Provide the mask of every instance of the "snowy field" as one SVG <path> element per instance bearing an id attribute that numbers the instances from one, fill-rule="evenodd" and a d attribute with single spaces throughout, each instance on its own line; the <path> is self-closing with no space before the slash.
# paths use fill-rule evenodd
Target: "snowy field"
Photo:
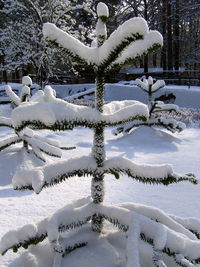
<path id="1" fill-rule="evenodd" d="M 8 231 L 24 225 L 31 222 L 36 222 L 48 215 L 50 215 L 63 206 L 76 200 L 90 195 L 90 178 L 86 177 L 81 178 L 75 177 L 51 188 L 45 189 L 38 195 L 31 191 L 13 191 L 11 182 L 13 174 L 20 169 L 30 169 L 41 164 L 37 159 L 32 160 L 34 155 L 25 154 L 19 149 L 21 145 L 15 145 L 0 153 L 0 220 L 1 224 L 0 231 L 0 238 Z M 116 156 L 123 156 L 133 160 L 138 163 L 149 163 L 153 164 L 168 163 L 174 165 L 174 171 L 182 173 L 186 173 L 193 172 L 200 178 L 200 160 L 199 156 L 200 146 L 200 129 L 196 128 L 188 128 L 179 134 L 174 134 L 146 127 L 142 127 L 137 129 L 128 136 L 124 137 L 117 136 L 113 136 L 110 128 L 106 129 L 105 134 L 107 157 Z M 118 181 L 112 175 L 107 175 L 105 180 L 106 186 L 105 202 L 112 204 L 123 202 L 136 202 L 154 206 L 160 208 L 169 213 L 184 217 L 187 216 L 200 218 L 200 204 L 199 199 L 200 185 L 193 185 L 187 182 L 167 186 L 161 185 L 147 185 L 136 182 L 125 176 L 121 176 Z M 66 151 L 63 154 L 63 158 L 69 158 L 73 156 L 86 155 L 90 154 L 92 143 L 92 130 L 84 128 L 77 128 L 72 131 L 58 132 L 42 131 L 42 135 L 47 136 L 60 141 L 63 146 L 76 146 L 76 150 Z M 65 260 L 62 266 L 77 267 L 98 267 L 102 266 L 107 267 L 117 266 L 107 262 L 95 265 L 93 261 L 88 262 L 89 257 L 98 261 L 98 255 L 105 255 L 105 259 L 109 258 L 111 263 L 114 256 L 106 246 L 106 252 L 101 254 L 100 247 L 102 250 L 105 244 L 98 246 L 98 248 L 94 246 L 90 255 L 89 249 L 83 248 L 70 254 L 70 260 Z M 17 265 L 17 262 L 9 264 L 20 255 L 9 251 L 4 257 L 0 257 L 0 267 L 6 266 L 19 267 L 26 267 L 27 265 Z M 1 105 L 0 110 L 1 116 L 9 115 L 10 110 L 8 105 Z M 0 138 L 10 135 L 12 131 L 4 127 L 0 127 Z M 76 262 L 82 249 L 86 254 Z M 51 266 L 47 262 L 39 265 L 42 267 Z M 31 267 L 35 265 L 29 265 Z"/>

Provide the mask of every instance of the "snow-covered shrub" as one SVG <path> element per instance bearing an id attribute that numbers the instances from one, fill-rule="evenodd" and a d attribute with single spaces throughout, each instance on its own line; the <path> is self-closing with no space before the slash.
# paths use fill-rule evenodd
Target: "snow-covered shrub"
<path id="1" fill-rule="evenodd" d="M 91 198 L 81 199 L 74 203 L 66 206 L 51 216 L 35 224 L 27 225 L 14 231 L 9 232 L 3 236 L 0 245 L 0 250 L 3 255 L 10 249 L 16 251 L 21 247 L 27 248 L 31 244 L 35 245 L 48 237 L 54 257 L 53 266 L 61 266 L 61 261 L 65 255 L 76 249 L 87 245 L 94 236 L 98 238 L 102 231 L 104 219 L 126 233 L 126 267 L 141 267 L 139 253 L 145 256 L 150 266 L 167 266 L 165 255 L 169 256 L 178 266 L 193 266 L 200 261 L 200 242 L 197 238 L 200 233 L 200 222 L 194 219 L 189 220 L 168 215 L 155 208 L 133 203 L 123 203 L 119 205 L 107 205 L 103 203 L 104 197 L 104 180 L 108 174 L 112 174 L 118 179 L 122 173 L 140 182 L 166 185 L 183 181 L 198 182 L 193 174 L 182 175 L 174 172 L 170 165 L 151 165 L 137 164 L 125 158 L 117 157 L 107 159 L 104 144 L 104 128 L 108 126 L 114 126 L 134 120 L 141 120 L 145 121 L 148 117 L 148 109 L 145 105 L 136 101 L 115 101 L 104 105 L 104 90 L 105 86 L 104 77 L 112 68 L 135 60 L 146 53 L 162 46 L 162 37 L 157 31 L 149 31 L 146 21 L 141 18 L 134 18 L 127 21 L 122 25 L 106 39 L 106 26 L 105 22 L 108 18 L 108 10 L 106 5 L 102 3 L 98 5 L 98 19 L 96 31 L 98 47 L 94 48 L 88 47 L 54 25 L 48 23 L 44 25 L 44 35 L 55 44 L 62 47 L 74 61 L 92 65 L 96 73 L 96 85 L 95 108 L 80 106 L 57 99 L 53 102 L 39 103 L 28 103 L 17 108 L 13 112 L 13 120 L 18 131 L 22 131 L 28 125 L 56 130 L 65 130 L 79 125 L 92 128 L 94 132 L 92 152 L 89 156 L 82 156 L 48 164 L 30 171 L 23 171 L 15 175 L 13 179 L 13 187 L 18 190 L 25 189 L 34 190 L 37 194 L 45 187 L 54 185 L 74 176 L 92 176 L 91 189 Z M 67 240 L 61 232 L 70 230 L 76 230 L 69 234 Z"/>
<path id="2" fill-rule="evenodd" d="M 173 117 L 165 116 L 165 112 L 169 113 L 173 111 L 173 114 L 178 112 L 180 108 L 176 105 L 172 104 L 166 104 L 162 101 L 154 100 L 152 98 L 154 93 L 155 93 L 159 90 L 165 86 L 165 84 L 164 80 L 158 80 L 154 83 L 152 78 L 150 75 L 147 80 L 145 77 L 143 80 L 140 79 L 136 79 L 136 83 L 138 87 L 142 89 L 144 92 L 148 94 L 148 102 L 149 116 L 148 120 L 144 122 L 138 121 L 136 121 L 130 122 L 124 125 L 122 125 L 116 128 L 113 132 L 114 135 L 118 135 L 120 133 L 126 134 L 130 132 L 133 128 L 138 127 L 142 125 L 149 126 L 157 126 L 165 128 L 173 133 L 182 131 L 186 127 L 184 123 L 179 120 L 177 120 Z"/>
<path id="3" fill-rule="evenodd" d="M 200 109 L 186 108 L 179 108 L 179 110 L 177 111 L 165 112 L 161 112 L 163 111 L 156 113 L 157 117 L 163 117 L 164 114 L 166 118 L 172 118 L 176 120 L 176 121 L 180 121 L 184 123 L 186 126 L 191 127 L 200 127 Z"/>
<path id="4" fill-rule="evenodd" d="M 24 128 L 22 131 L 18 131 L 15 127 L 12 118 L 8 118 L 6 117 L 0 116 L 0 126 L 4 126 L 12 128 L 14 132 L 13 135 L 0 141 L 0 151 L 14 144 L 22 142 L 25 149 L 29 152 L 29 147 L 31 147 L 34 154 L 36 156 L 41 160 L 45 162 L 46 160 L 44 154 L 60 158 L 62 155 L 62 148 L 58 141 L 40 136 L 29 127 Z M 19 96 L 12 90 L 11 86 L 7 85 L 5 87 L 6 92 L 10 99 L 13 107 L 17 107 L 20 105 L 25 105 L 29 102 L 45 102 L 54 101 L 55 97 L 55 92 L 50 86 L 46 86 L 43 91 L 39 91 L 31 97 L 30 94 L 30 87 L 32 84 L 32 79 L 28 76 L 24 76 L 22 79 L 22 85 L 23 85 L 20 96 Z M 76 147 L 69 147 L 67 148 L 63 147 L 63 149 L 72 149 Z"/>

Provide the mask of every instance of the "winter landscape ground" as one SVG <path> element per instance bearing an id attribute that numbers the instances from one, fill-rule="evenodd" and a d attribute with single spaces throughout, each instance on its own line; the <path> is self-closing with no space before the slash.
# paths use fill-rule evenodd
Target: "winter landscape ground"
<path id="1" fill-rule="evenodd" d="M 21 169 L 31 169 L 42 164 L 34 155 L 25 153 L 21 148 L 21 145 L 16 145 L 7 149 L 0 153 L 0 204 L 1 208 L 0 219 L 1 224 L 0 233 L 0 237 L 4 235 L 7 231 L 23 226 L 27 223 L 36 222 L 53 213 L 58 209 L 80 198 L 84 198 L 90 195 L 90 177 L 85 177 L 79 178 L 75 177 L 68 180 L 63 183 L 44 190 L 38 195 L 31 191 L 14 191 L 12 187 L 12 178 L 15 172 Z M 111 128 L 106 129 L 105 134 L 107 157 L 118 156 L 124 156 L 138 163 L 146 163 L 155 164 L 169 163 L 173 165 L 176 172 L 185 173 L 191 172 L 196 174 L 199 179 L 200 175 L 199 161 L 200 139 L 200 130 L 196 127 L 191 127 L 186 129 L 180 133 L 173 134 L 163 130 L 147 127 L 141 127 L 136 129 L 129 136 L 114 136 L 111 132 Z M 200 204 L 199 199 L 200 185 L 193 185 L 187 182 L 180 183 L 167 186 L 161 185 L 146 185 L 134 181 L 126 176 L 121 176 L 118 181 L 112 175 L 107 175 L 105 180 L 106 184 L 105 204 L 114 204 L 122 202 L 134 202 L 153 206 L 161 209 L 168 213 L 184 217 L 195 217 L 200 219 Z M 90 267 L 98 267 L 103 266 L 107 267 L 116 266 L 124 267 L 125 262 L 124 245 L 125 242 L 121 242 L 123 236 L 115 236 L 110 234 L 110 236 L 107 240 L 101 239 L 87 247 L 76 250 L 63 260 L 62 266 L 79 267 L 77 266 Z M 46 136 L 60 141 L 63 146 L 76 146 L 75 150 L 63 152 L 63 158 L 71 158 L 72 156 L 89 155 L 91 151 L 92 143 L 92 130 L 77 126 L 76 130 L 60 132 L 41 131 L 42 136 Z M 32 255 L 36 254 L 38 256 L 39 266 L 44 267 L 51 266 L 53 260 L 51 255 L 40 248 L 35 250 L 33 246 L 31 255 L 26 253 L 21 257 L 13 252 L 8 252 L 5 256 L 0 258 L 0 266 L 22 267 L 31 266 L 36 266 Z M 2 116 L 9 116 L 11 111 L 10 105 L 0 105 L 0 112 Z M 11 130 L 5 127 L 0 127 L 0 138 L 6 137 L 12 134 Z M 111 245 L 115 239 L 115 248 Z M 50 162 L 56 159 L 49 159 Z M 144 262 L 143 266 L 147 267 Z M 22 249 L 20 253 L 24 253 Z"/>

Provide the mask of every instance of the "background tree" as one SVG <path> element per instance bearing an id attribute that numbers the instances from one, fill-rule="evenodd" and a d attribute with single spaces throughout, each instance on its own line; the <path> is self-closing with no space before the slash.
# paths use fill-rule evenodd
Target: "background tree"
<path id="1" fill-rule="evenodd" d="M 138 79 L 136 79 L 136 83 L 138 87 L 142 89 L 148 96 L 148 102 L 149 116 L 148 120 L 144 122 L 140 121 L 130 122 L 124 125 L 120 126 L 113 131 L 113 135 L 117 135 L 121 133 L 125 134 L 129 133 L 135 128 L 141 126 L 157 126 L 165 128 L 170 131 L 174 133 L 175 132 L 179 132 L 185 129 L 186 125 L 183 123 L 172 118 L 167 118 L 165 115 L 165 111 L 170 112 L 174 111 L 176 114 L 179 110 L 179 106 L 172 104 L 165 104 L 164 102 L 156 100 L 155 98 L 153 101 L 153 94 L 155 93 L 165 86 L 165 84 L 164 80 L 158 80 L 154 83 L 152 78 L 150 75 L 147 80 L 146 78 L 142 80 Z"/>
<path id="2" fill-rule="evenodd" d="M 4 58 L 4 64 L 0 65 L 2 70 L 15 70 L 23 69 L 26 75 L 28 73 L 35 73 L 38 82 L 41 84 L 51 76 L 53 76 L 55 69 L 62 65 L 63 61 L 63 55 L 55 54 L 55 51 L 48 46 L 41 33 L 43 24 L 47 21 L 54 23 L 60 27 L 69 31 L 75 36 L 86 42 L 90 41 L 90 36 L 91 28 L 86 32 L 84 26 L 90 22 L 92 18 L 92 13 L 89 8 L 90 6 L 90 1 L 79 3 L 81 1 L 72 1 L 58 0 L 54 1 L 50 0 L 46 1 L 34 0 L 36 1 L 28 0 L 29 1 L 19 0 L 15 1 L 11 0 L 2 0 L 3 6 L 1 12 L 6 18 L 6 23 L 4 28 L 2 31 L 2 38 Z M 79 25 L 76 24 L 76 17 L 79 17 Z M 70 72 L 70 67 L 67 71 Z M 87 14 L 87 20 L 85 19 Z"/>
<path id="3" fill-rule="evenodd" d="M 65 55 L 57 53 L 48 47 L 40 34 L 42 25 L 45 21 L 50 21 L 62 28 L 67 30 L 86 44 L 90 44 L 95 37 L 94 28 L 95 28 L 94 21 L 96 17 L 95 12 L 97 1 L 74 0 L 70 1 L 58 0 L 54 1 L 24 0 L 1 0 L 1 7 L 0 12 L 2 21 L 7 23 L 0 23 L 1 45 L 1 61 L 0 70 L 4 71 L 4 77 L 6 74 L 5 70 L 15 70 L 24 69 L 25 74 L 34 72 L 40 81 L 42 76 L 44 76 L 44 80 L 56 72 L 66 75 L 72 73 L 83 75 L 92 72 L 92 68 L 86 69 L 82 66 L 68 62 L 68 68 L 64 67 L 64 63 L 67 59 Z M 136 0 L 132 1 L 128 0 L 118 0 L 116 1 L 104 1 L 109 5 L 112 21 L 108 21 L 109 34 L 115 30 L 117 25 L 134 16 L 141 16 L 147 20 L 150 28 L 159 30 L 162 34 L 165 42 L 161 52 L 158 52 L 140 59 L 139 64 L 135 62 L 133 66 L 144 68 L 144 72 L 147 72 L 147 67 L 160 67 L 170 72 L 174 69 L 178 71 L 180 67 L 185 67 L 192 70 L 197 70 L 192 75 L 196 74 L 199 68 L 199 26 L 200 6 L 197 0 L 168 0 L 164 1 L 152 0 Z M 89 80 L 93 81 L 94 75 L 90 75 Z"/>

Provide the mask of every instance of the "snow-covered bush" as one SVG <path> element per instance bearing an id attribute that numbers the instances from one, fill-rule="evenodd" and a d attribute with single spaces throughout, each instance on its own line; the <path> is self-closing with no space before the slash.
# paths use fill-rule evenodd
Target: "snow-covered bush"
<path id="1" fill-rule="evenodd" d="M 200 109 L 186 108 L 179 108 L 179 110 L 177 111 L 166 112 L 162 112 L 162 111 L 157 113 L 157 116 L 163 117 L 165 115 L 166 118 L 172 118 L 176 120 L 176 121 L 180 121 L 184 123 L 186 126 L 191 127 L 200 127 Z"/>
<path id="2" fill-rule="evenodd" d="M 39 136 L 37 132 L 34 132 L 31 128 L 27 127 L 21 131 L 17 131 L 14 125 L 12 118 L 0 116 L 0 126 L 4 126 L 12 128 L 14 132 L 13 135 L 0 141 L 0 151 L 14 144 L 22 142 L 24 147 L 26 151 L 30 152 L 29 147 L 31 147 L 34 155 L 41 160 L 45 162 L 46 160 L 44 154 L 60 158 L 62 155 L 62 149 L 74 149 L 75 147 L 62 148 L 58 141 L 51 139 Z M 11 86 L 7 85 L 5 87 L 6 92 L 9 97 L 11 101 L 12 107 L 15 108 L 21 105 L 25 105 L 29 102 L 43 102 L 54 101 L 55 97 L 55 92 L 50 86 L 46 86 L 43 91 L 39 91 L 35 93 L 31 98 L 30 93 L 30 86 L 32 85 L 32 81 L 29 76 L 23 76 L 22 81 L 23 88 L 22 86 L 20 97 L 12 90 Z"/>
<path id="3" fill-rule="evenodd" d="M 162 37 L 157 31 L 149 31 L 146 21 L 141 18 L 134 18 L 127 21 L 122 25 L 106 39 L 106 26 L 105 22 L 108 18 L 108 10 L 106 5 L 102 3 L 98 5 L 98 19 L 96 31 L 98 47 L 94 48 L 86 46 L 68 34 L 59 29 L 54 25 L 48 23 L 44 25 L 44 35 L 55 44 L 62 47 L 73 60 L 92 65 L 96 73 L 96 85 L 95 108 L 80 106 L 57 99 L 53 102 L 39 103 L 28 103 L 15 109 L 12 116 L 16 128 L 19 132 L 29 125 L 36 127 L 58 130 L 65 130 L 79 125 L 92 128 L 94 132 L 92 152 L 89 156 L 82 156 L 48 164 L 30 171 L 23 171 L 15 175 L 13 179 L 14 188 L 20 190 L 24 189 L 34 190 L 37 194 L 45 187 L 54 185 L 74 176 L 92 176 L 91 189 L 91 198 L 82 199 L 59 210 L 53 215 L 35 224 L 27 225 L 14 231 L 9 232 L 3 236 L 0 245 L 0 250 L 3 255 L 10 249 L 16 251 L 21 247 L 27 248 L 31 244 L 35 245 L 48 237 L 54 259 L 52 266 L 61 266 L 61 261 L 65 255 L 78 248 L 85 246 L 94 238 L 100 238 L 104 221 L 108 221 L 126 234 L 126 261 L 123 266 L 132 267 L 141 267 L 139 254 L 146 258 L 150 266 L 167 266 L 166 254 L 175 263 L 180 266 L 193 266 L 200 261 L 200 242 L 197 238 L 200 233 L 200 222 L 195 219 L 191 220 L 170 216 L 155 208 L 133 203 L 123 203 L 119 205 L 107 205 L 103 203 L 104 197 L 104 180 L 108 174 L 112 174 L 118 179 L 121 173 L 141 182 L 146 183 L 162 184 L 166 185 L 183 181 L 198 183 L 193 174 L 182 175 L 174 172 L 170 165 L 151 165 L 137 164 L 125 158 L 118 157 L 107 159 L 104 144 L 104 127 L 113 126 L 137 119 L 145 121 L 148 117 L 148 109 L 145 105 L 136 101 L 115 101 L 104 105 L 104 77 L 112 68 L 135 60 L 146 53 L 162 46 Z M 75 230 L 68 235 L 68 239 L 60 232 Z M 38 266 L 37 261 L 34 261 L 34 266 Z"/>
<path id="4" fill-rule="evenodd" d="M 130 132 L 133 128 L 143 125 L 148 126 L 157 126 L 165 128 L 173 133 L 182 131 L 186 127 L 184 123 L 172 117 L 167 117 L 165 116 L 165 112 L 174 112 L 173 114 L 178 112 L 180 108 L 176 105 L 172 104 L 165 104 L 164 102 L 155 100 L 152 99 L 154 93 L 155 93 L 159 90 L 165 86 L 165 84 L 164 80 L 158 80 L 154 83 L 152 78 L 150 75 L 147 80 L 146 78 L 142 79 L 144 80 L 136 79 L 136 83 L 138 87 L 142 89 L 144 92 L 148 94 L 148 102 L 149 116 L 148 120 L 144 122 L 138 121 L 136 121 L 130 122 L 124 125 L 122 125 L 116 128 L 113 132 L 114 135 L 118 135 L 120 133 L 126 134 Z"/>

